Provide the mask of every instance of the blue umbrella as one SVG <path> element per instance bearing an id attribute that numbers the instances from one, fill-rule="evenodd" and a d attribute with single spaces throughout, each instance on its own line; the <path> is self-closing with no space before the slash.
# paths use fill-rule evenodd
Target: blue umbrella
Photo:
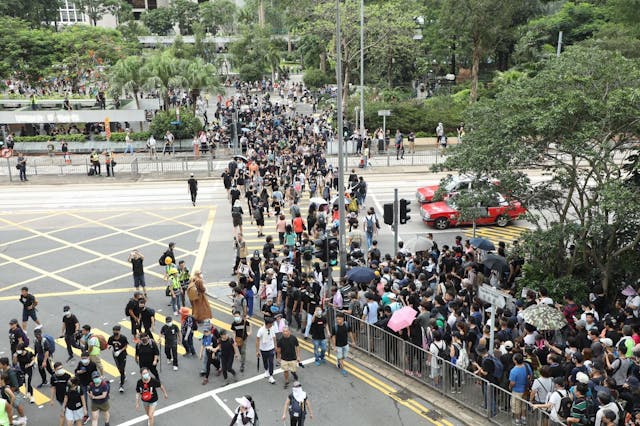
<path id="1" fill-rule="evenodd" d="M 375 279 L 375 274 L 373 270 L 367 267 L 354 267 L 348 271 L 346 275 L 347 279 L 357 283 L 368 283 Z"/>
<path id="2" fill-rule="evenodd" d="M 494 244 L 490 241 L 484 238 L 481 238 L 477 237 L 479 238 L 474 238 L 470 239 L 470 244 L 475 247 L 482 250 L 488 251 L 495 250 L 495 248 Z"/>

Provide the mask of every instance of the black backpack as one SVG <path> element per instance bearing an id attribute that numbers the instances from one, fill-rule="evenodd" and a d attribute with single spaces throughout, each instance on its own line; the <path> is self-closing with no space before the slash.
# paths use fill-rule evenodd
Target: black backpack
<path id="1" fill-rule="evenodd" d="M 569 393 L 570 392 L 564 391 L 567 392 L 563 395 L 560 391 L 556 391 L 561 397 L 559 407 L 557 411 L 558 417 L 564 420 L 570 416 L 573 402 Z"/>

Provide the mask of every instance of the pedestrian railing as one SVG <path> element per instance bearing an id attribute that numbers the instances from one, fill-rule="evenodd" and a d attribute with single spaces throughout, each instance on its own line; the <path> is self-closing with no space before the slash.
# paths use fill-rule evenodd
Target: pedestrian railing
<path id="1" fill-rule="evenodd" d="M 524 405 L 523 415 L 526 419 L 526 426 L 546 426 L 559 423 L 550 421 L 548 412 L 534 407 L 529 402 L 515 396 L 510 392 L 488 381 L 466 369 L 461 368 L 431 353 L 427 350 L 412 344 L 398 336 L 388 332 L 381 328 L 345 313 L 347 321 L 354 333 L 357 349 L 373 357 L 448 398 L 452 399 L 493 423 L 501 425 L 511 425 L 515 420 L 512 413 L 512 403 Z M 335 322 L 335 317 L 338 310 L 330 305 L 327 311 L 328 322 L 331 330 Z"/>

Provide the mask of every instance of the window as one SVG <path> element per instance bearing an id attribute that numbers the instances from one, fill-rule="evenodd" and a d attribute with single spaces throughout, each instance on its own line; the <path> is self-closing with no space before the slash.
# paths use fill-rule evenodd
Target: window
<path id="1" fill-rule="evenodd" d="M 77 9 L 73 0 L 62 0 L 60 10 L 60 21 L 63 23 L 67 23 L 71 24 L 85 21 L 83 14 Z"/>

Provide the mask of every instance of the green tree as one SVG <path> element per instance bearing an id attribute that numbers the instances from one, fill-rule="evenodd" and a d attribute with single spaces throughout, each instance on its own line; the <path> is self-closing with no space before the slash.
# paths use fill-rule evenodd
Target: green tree
<path id="1" fill-rule="evenodd" d="M 555 270 L 548 270 L 550 278 L 557 279 L 566 276 L 576 276 L 585 280 L 597 279 L 606 290 L 611 290 L 623 279 L 630 279 L 629 274 L 637 274 L 632 258 L 637 255 L 640 239 L 640 192 L 624 183 L 629 174 L 621 161 L 640 134 L 640 123 L 637 112 L 637 100 L 640 93 L 640 64 L 617 53 L 595 48 L 571 46 L 558 58 L 548 60 L 538 74 L 529 78 L 521 78 L 501 89 L 494 99 L 483 99 L 470 108 L 465 121 L 470 130 L 464 143 L 451 149 L 444 167 L 479 176 L 488 175 L 499 178 L 502 191 L 522 201 L 530 209 L 530 219 L 562 254 L 572 243 L 575 247 L 571 254 L 559 257 Z M 532 185 L 518 169 L 541 168 L 548 172 L 549 180 Z M 532 258 L 533 262 L 547 262 L 548 252 L 543 258 Z"/>
<path id="2" fill-rule="evenodd" d="M 172 31 L 174 23 L 174 12 L 169 8 L 160 8 L 156 9 L 150 10 L 142 14 L 142 20 L 145 26 L 154 34 L 162 36 L 167 35 Z"/>
<path id="3" fill-rule="evenodd" d="M 182 70 L 181 75 L 183 79 L 183 87 L 188 90 L 194 110 L 195 111 L 197 100 L 203 90 L 214 91 L 220 93 L 222 92 L 222 87 L 216 75 L 216 68 L 211 64 L 205 63 L 202 58 L 195 58 L 194 60 L 186 61 L 182 64 Z"/>
<path id="4" fill-rule="evenodd" d="M 116 25 L 122 24 L 133 19 L 133 7 L 127 1 L 123 0 L 106 0 L 105 3 L 107 11 L 116 18 Z"/>
<path id="5" fill-rule="evenodd" d="M 177 121 L 176 111 L 174 110 L 158 112 L 154 117 L 150 125 L 150 131 L 158 139 L 162 139 L 164 136 L 167 130 L 171 131 L 177 139 L 188 139 L 193 137 L 198 132 L 203 129 L 203 123 L 191 112 L 181 109 L 180 114 L 180 124 L 171 124 Z"/>
<path id="6" fill-rule="evenodd" d="M 61 5 L 61 0 L 0 0 L 0 15 L 17 18 L 27 21 L 33 27 L 38 27 L 43 24 L 46 26 L 53 23 L 57 26 L 59 15 L 59 9 Z"/>
<path id="7" fill-rule="evenodd" d="M 173 14 L 174 20 L 178 25 L 179 29 L 181 35 L 191 35 L 193 31 L 192 27 L 194 23 L 198 22 L 199 18 L 199 11 L 198 4 L 188 0 L 172 0 L 171 5 L 171 10 Z"/>
<path id="8" fill-rule="evenodd" d="M 49 73 L 56 59 L 56 53 L 52 46 L 51 40 L 57 35 L 50 29 L 44 28 L 30 29 L 28 21 L 7 17 L 0 17 L 0 37 L 3 41 L 0 45 L 0 76 L 7 78 L 14 75 L 31 82 L 35 82 Z"/>
<path id="9" fill-rule="evenodd" d="M 143 56 L 129 56 L 120 60 L 110 69 L 108 77 L 109 81 L 109 85 L 114 94 L 120 95 L 123 92 L 132 94 L 136 104 L 136 108 L 140 110 L 139 94 L 143 86 L 147 81 L 149 76 L 145 74 L 144 61 Z"/>
<path id="10" fill-rule="evenodd" d="M 169 92 L 171 89 L 184 86 L 183 79 L 181 74 L 183 62 L 172 55 L 170 51 L 163 51 L 150 55 L 146 60 L 142 72 L 144 75 L 148 76 L 144 86 L 149 89 L 157 89 L 162 96 L 164 108 L 168 108 L 169 102 Z"/>
<path id="11" fill-rule="evenodd" d="M 112 0 L 73 0 L 76 8 L 86 15 L 94 26 L 97 26 L 97 21 L 102 19 L 104 14 L 108 13 L 111 6 Z"/>
<path id="12" fill-rule="evenodd" d="M 206 31 L 214 35 L 218 33 L 219 30 L 223 30 L 226 33 L 230 33 L 234 31 L 236 17 L 238 9 L 235 3 L 230 0 L 216 0 L 208 2 L 202 3 L 199 6 L 200 20 Z"/>

